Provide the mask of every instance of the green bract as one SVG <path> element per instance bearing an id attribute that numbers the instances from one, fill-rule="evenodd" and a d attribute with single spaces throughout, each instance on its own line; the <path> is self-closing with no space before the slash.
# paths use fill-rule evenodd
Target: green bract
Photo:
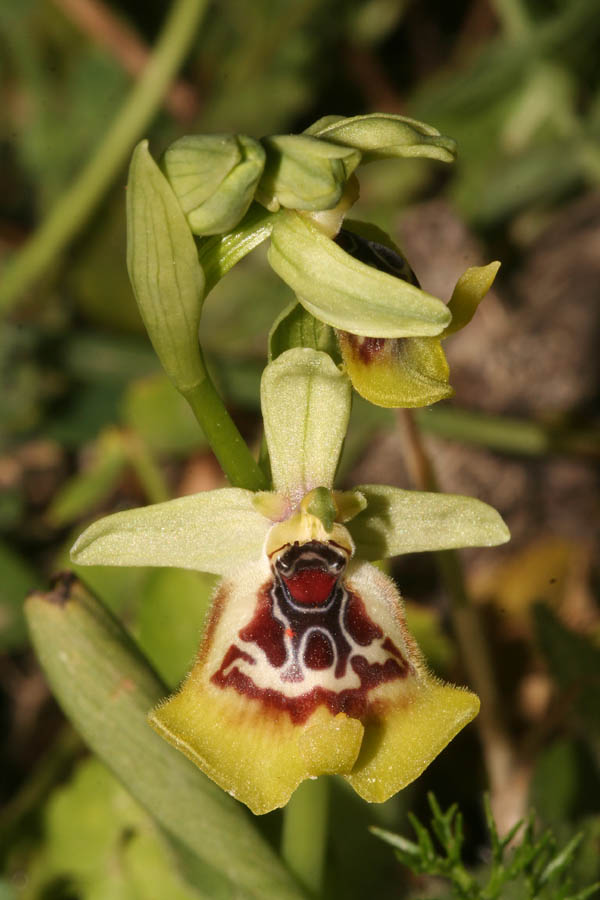
<path id="1" fill-rule="evenodd" d="M 243 135 L 196 135 L 183 137 L 171 145 L 165 153 L 163 164 L 167 177 L 194 234 L 199 235 L 213 235 L 230 231 L 240 222 L 252 202 L 265 162 L 265 152 L 258 141 Z"/>
<path id="2" fill-rule="evenodd" d="M 198 340 L 198 332 L 204 288 L 204 275 L 199 263 L 195 244 L 180 206 L 166 179 L 150 155 L 147 141 L 142 141 L 135 149 L 130 167 L 127 194 L 127 263 L 129 275 L 141 315 L 155 350 L 166 372 L 180 391 L 186 391 L 203 380 L 204 372 Z"/>

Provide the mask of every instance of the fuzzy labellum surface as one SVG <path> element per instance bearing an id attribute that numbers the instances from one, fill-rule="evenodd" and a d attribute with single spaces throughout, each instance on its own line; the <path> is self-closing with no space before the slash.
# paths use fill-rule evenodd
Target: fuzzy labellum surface
<path id="1" fill-rule="evenodd" d="M 324 773 L 343 775 L 367 801 L 383 801 L 414 779 L 476 713 L 480 703 L 472 693 L 435 682 L 425 670 L 418 650 L 405 625 L 400 598 L 392 581 L 370 564 L 349 560 L 348 543 L 312 540 L 284 545 L 234 578 L 224 580 L 216 594 L 198 660 L 180 692 L 154 711 L 150 723 L 223 787 L 259 814 L 286 804 L 300 781 Z"/>

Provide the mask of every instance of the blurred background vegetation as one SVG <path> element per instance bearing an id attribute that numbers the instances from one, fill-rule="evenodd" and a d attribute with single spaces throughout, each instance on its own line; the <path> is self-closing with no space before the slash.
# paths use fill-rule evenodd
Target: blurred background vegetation
<path id="1" fill-rule="evenodd" d="M 424 120 L 458 141 L 460 159 L 452 169 L 422 160 L 393 161 L 362 170 L 362 194 L 355 216 L 372 220 L 399 240 L 425 288 L 447 300 L 458 275 L 469 265 L 502 259 L 500 278 L 471 325 L 447 345 L 456 398 L 416 416 L 442 489 L 478 496 L 500 509 L 514 534 L 506 549 L 463 553 L 466 586 L 487 636 L 508 771 L 492 799 L 501 831 L 530 805 L 563 842 L 586 829 L 573 874 L 576 888 L 600 877 L 600 617 L 598 603 L 598 340 L 600 320 L 600 20 L 595 0 L 220 0 L 209 5 L 187 58 L 147 130 L 155 157 L 183 133 L 228 131 L 254 135 L 300 131 L 322 115 L 392 110 Z M 85 523 L 106 512 L 219 486 L 224 481 L 188 408 L 161 373 L 141 324 L 125 271 L 125 166 L 86 213 L 84 225 L 0 312 L 0 713 L 4 738 L 0 752 L 0 899 L 202 897 L 177 871 L 148 817 L 85 749 L 57 708 L 30 649 L 21 610 L 24 595 L 68 565 L 67 548 Z M 159 38 L 167 5 L 156 0 L 3 0 L 0 9 L 0 276 L 64 197 L 109 130 Z M 445 889 L 409 873 L 367 829 L 370 824 L 407 833 L 406 811 L 427 814 L 426 791 L 433 789 L 443 806 L 459 800 L 465 819 L 467 859 L 476 870 L 487 858 L 482 793 L 489 782 L 490 735 L 471 727 L 450 746 L 417 783 L 381 807 L 370 807 L 334 784 L 327 887 L 332 897 L 414 897 Z M 260 441 L 258 393 L 269 325 L 290 297 L 258 251 L 242 262 L 207 300 L 201 337 L 220 389 L 245 436 Z M 168 685 L 176 685 L 190 666 L 214 579 L 182 570 L 96 568 L 79 574 L 127 626 Z M 468 682 L 468 640 L 456 640 L 443 581 L 430 557 L 404 557 L 393 570 L 408 605 L 410 624 L 436 673 L 459 683 Z M 341 479 L 413 486 L 403 447 L 403 421 L 357 400 L 343 460 Z M 281 822 L 277 812 L 257 823 L 274 842 Z"/>

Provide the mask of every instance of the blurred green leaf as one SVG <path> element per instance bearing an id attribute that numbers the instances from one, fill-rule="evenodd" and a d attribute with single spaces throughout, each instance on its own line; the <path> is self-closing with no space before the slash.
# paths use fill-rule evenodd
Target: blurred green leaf
<path id="1" fill-rule="evenodd" d="M 24 559 L 0 541 L 0 570 L 2 574 L 0 580 L 0 651 L 18 649 L 27 643 L 28 639 L 25 621 L 23 615 L 23 602 L 27 593 L 39 586 L 39 578 L 35 572 Z"/>
<path id="2" fill-rule="evenodd" d="M 600 794 L 600 773 L 597 762 L 587 746 L 581 742 L 568 738 L 559 738 L 542 750 L 535 763 L 530 792 L 531 801 L 542 820 L 556 825 L 580 819 L 583 815 L 594 812 L 597 807 L 597 799 Z"/>
<path id="3" fill-rule="evenodd" d="M 116 429 L 110 429 L 102 434 L 93 448 L 93 458 L 90 464 L 66 483 L 55 496 L 47 512 L 47 518 L 53 526 L 60 527 L 71 523 L 77 519 L 89 514 L 113 492 L 127 463 L 127 450 L 121 435 Z"/>
<path id="4" fill-rule="evenodd" d="M 302 893 L 238 805 L 213 783 L 199 773 L 195 766 L 149 729 L 146 714 L 164 695 L 164 688 L 120 626 L 85 589 L 82 584 L 66 575 L 51 594 L 32 594 L 27 603 L 26 614 L 35 648 L 55 694 L 87 742 L 128 787 L 134 797 L 150 810 L 165 829 L 209 865 L 222 872 L 240 897 L 276 896 L 282 900 L 301 897 Z"/>
<path id="5" fill-rule="evenodd" d="M 600 649 L 584 636 L 566 627 L 548 606 L 538 603 L 533 609 L 537 641 L 549 667 L 550 672 L 569 699 L 569 707 L 585 725 L 586 731 L 597 736 L 600 729 Z"/>
<path id="6" fill-rule="evenodd" d="M 81 764 L 72 780 L 52 795 L 45 811 L 45 838 L 42 852 L 34 867 L 23 899 L 42 897 L 58 883 L 70 883 L 81 900 L 133 900 L 154 895 L 175 900 L 198 900 L 202 897 L 223 895 L 223 890 L 212 895 L 193 889 L 180 875 L 175 856 L 157 830 L 151 819 L 101 763 L 92 758 Z"/>
<path id="7" fill-rule="evenodd" d="M 209 603 L 218 580 L 215 576 L 187 570 L 158 568 L 150 571 L 144 587 L 143 601 L 140 606 L 135 629 L 135 635 L 141 647 L 165 682 L 172 688 L 176 687 L 190 669 L 198 649 Z"/>
<path id="8" fill-rule="evenodd" d="M 158 374 L 133 381 L 127 389 L 123 399 L 123 422 L 139 435 L 153 453 L 184 455 L 207 446 L 206 440 L 188 404 L 165 375 Z"/>
<path id="9" fill-rule="evenodd" d="M 454 644 L 444 632 L 438 611 L 412 602 L 408 601 L 405 604 L 405 611 L 408 630 L 415 638 L 429 666 L 438 674 L 446 674 L 457 653 Z"/>

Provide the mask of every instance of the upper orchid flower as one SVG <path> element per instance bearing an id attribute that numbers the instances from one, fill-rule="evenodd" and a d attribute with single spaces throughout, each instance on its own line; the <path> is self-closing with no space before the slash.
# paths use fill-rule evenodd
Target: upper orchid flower
<path id="1" fill-rule="evenodd" d="M 291 349 L 267 366 L 262 380 L 261 400 L 273 479 L 273 493 L 224 488 L 110 516 L 90 526 L 73 546 L 72 557 L 79 564 L 180 566 L 224 576 L 215 594 L 196 663 L 180 691 L 151 713 L 150 723 L 216 782 L 259 814 L 285 804 L 301 780 L 324 773 L 342 774 L 365 800 L 382 802 L 415 778 L 478 711 L 479 701 L 473 693 L 439 682 L 428 673 L 416 644 L 406 628 L 401 599 L 393 582 L 369 561 L 408 552 L 500 544 L 509 538 L 506 527 L 495 510 L 475 499 L 368 485 L 346 492 L 333 491 L 333 481 L 346 430 L 350 407 L 351 384 L 327 354 L 308 349 Z"/>
<path id="2" fill-rule="evenodd" d="M 453 394 L 441 341 L 469 321 L 494 279 L 500 263 L 468 269 L 459 280 L 448 305 L 422 289 L 398 249 L 382 231 L 356 221 L 342 226 L 345 216 L 360 194 L 355 172 L 359 166 L 382 158 L 422 157 L 450 163 L 455 155 L 455 143 L 428 125 L 399 115 L 377 113 L 353 117 L 327 116 L 299 135 L 278 135 L 257 140 L 241 135 L 199 135 L 180 138 L 164 153 L 162 199 L 170 192 L 170 206 L 179 205 L 181 221 L 200 239 L 198 249 L 206 280 L 206 293 L 231 266 L 264 239 L 271 237 L 268 258 L 273 270 L 291 287 L 306 313 L 335 330 L 345 368 L 356 390 L 372 403 L 390 407 L 414 407 L 432 404 Z M 131 177 L 129 195 L 133 197 L 139 183 L 159 182 L 149 156 L 136 152 L 139 179 Z M 286 329 L 285 318 L 290 313 L 295 323 L 298 313 L 291 307 L 276 324 Z"/>

